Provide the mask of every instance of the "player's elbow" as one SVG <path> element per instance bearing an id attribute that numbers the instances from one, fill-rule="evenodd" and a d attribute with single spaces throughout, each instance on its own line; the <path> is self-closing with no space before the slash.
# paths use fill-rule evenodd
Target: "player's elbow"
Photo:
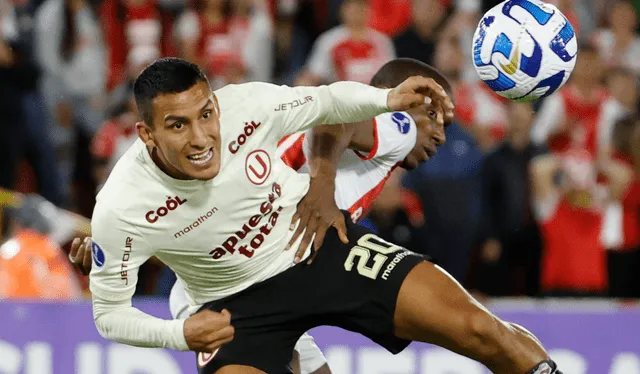
<path id="1" fill-rule="evenodd" d="M 94 322 L 97 330 L 101 337 L 107 340 L 113 341 L 117 341 L 117 337 L 114 333 L 114 329 L 106 322 L 104 316 L 94 317 Z"/>

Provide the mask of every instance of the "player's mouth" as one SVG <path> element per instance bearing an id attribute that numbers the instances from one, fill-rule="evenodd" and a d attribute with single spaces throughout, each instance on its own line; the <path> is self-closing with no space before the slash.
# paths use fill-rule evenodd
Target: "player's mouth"
<path id="1" fill-rule="evenodd" d="M 430 158 L 437 154 L 437 149 L 434 147 L 424 147 L 424 149 L 428 156 Z"/>
<path id="2" fill-rule="evenodd" d="M 197 166 L 201 166 L 206 164 L 207 163 L 212 160 L 213 154 L 213 147 L 212 147 L 201 153 L 191 155 L 187 156 L 187 157 L 192 164 Z"/>

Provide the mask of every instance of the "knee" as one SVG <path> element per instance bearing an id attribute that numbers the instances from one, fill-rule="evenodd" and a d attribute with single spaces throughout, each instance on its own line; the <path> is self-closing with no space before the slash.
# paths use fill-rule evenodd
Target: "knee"
<path id="1" fill-rule="evenodd" d="M 479 358 L 491 357 L 501 353 L 505 349 L 506 335 L 508 335 L 508 327 L 501 320 L 484 310 L 479 309 L 467 314 L 465 321 L 465 330 L 468 338 L 467 342 L 469 350 L 475 352 Z"/>

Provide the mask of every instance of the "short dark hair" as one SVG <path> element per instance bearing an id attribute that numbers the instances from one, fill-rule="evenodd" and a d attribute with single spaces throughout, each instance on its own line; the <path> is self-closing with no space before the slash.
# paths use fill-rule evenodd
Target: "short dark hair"
<path id="1" fill-rule="evenodd" d="M 187 61 L 177 58 L 162 58 L 157 60 L 145 68 L 137 78 L 134 84 L 134 95 L 140 118 L 144 120 L 149 126 L 153 126 L 153 101 L 156 97 L 167 94 L 177 94 L 188 90 L 199 82 L 204 82 L 209 85 L 208 79 L 202 70 L 196 65 Z"/>
<path id="2" fill-rule="evenodd" d="M 410 77 L 417 75 L 433 79 L 444 88 L 447 93 L 451 95 L 452 88 L 450 83 L 443 74 L 433 67 L 427 64 L 417 60 L 409 58 L 398 58 L 388 62 L 382 66 L 370 81 L 370 85 L 377 87 L 383 87 L 392 88 L 397 86 Z"/>

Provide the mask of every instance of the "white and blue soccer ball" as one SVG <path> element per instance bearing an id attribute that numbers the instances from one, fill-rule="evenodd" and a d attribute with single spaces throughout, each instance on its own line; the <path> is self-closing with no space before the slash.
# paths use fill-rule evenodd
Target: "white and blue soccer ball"
<path id="1" fill-rule="evenodd" d="M 494 7 L 485 14 L 479 24 L 473 38 L 473 64 L 480 78 L 494 91 L 501 96 L 514 101 L 529 102 L 548 96 L 559 88 L 567 81 L 575 66 L 578 46 L 574 29 L 564 15 L 553 5 L 537 0 L 508 0 Z"/>

